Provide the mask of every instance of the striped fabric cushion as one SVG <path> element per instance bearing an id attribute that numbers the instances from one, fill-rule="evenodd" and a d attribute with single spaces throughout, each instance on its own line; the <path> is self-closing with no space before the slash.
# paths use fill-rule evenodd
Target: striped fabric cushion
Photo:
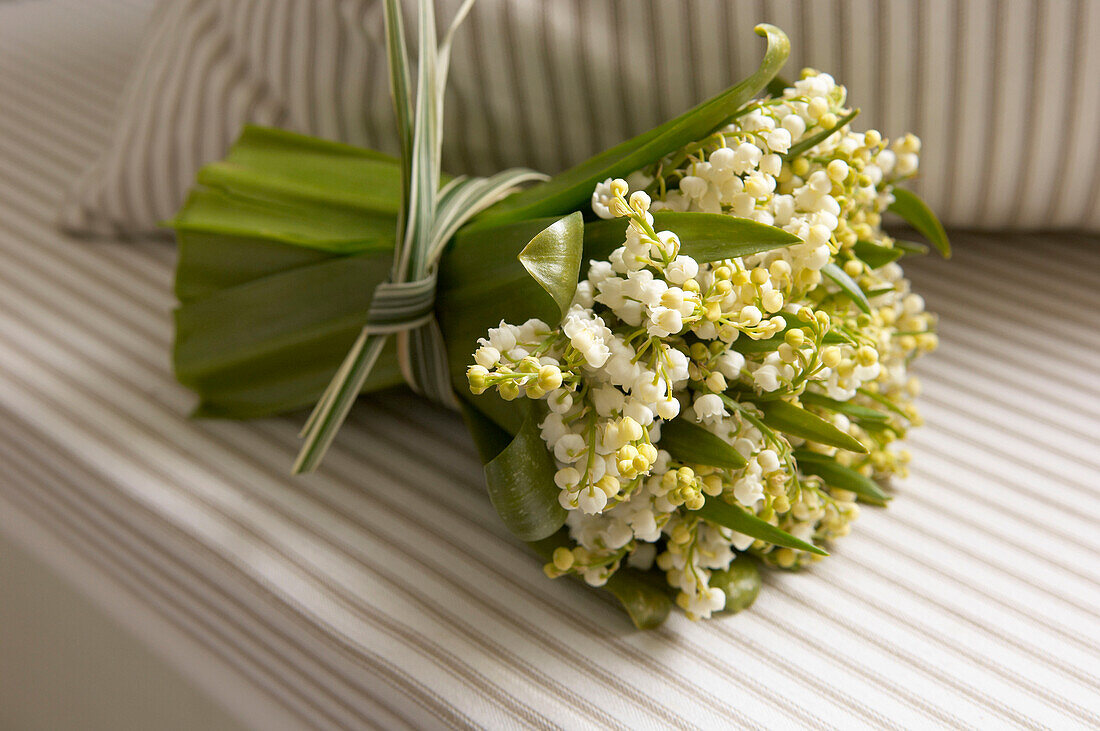
<path id="1" fill-rule="evenodd" d="M 913 434 L 914 472 L 888 510 L 867 510 L 827 561 L 801 573 L 768 572 L 765 589 L 751 612 L 696 625 L 676 614 L 659 632 L 636 633 L 607 597 L 571 581 L 547 581 L 536 558 L 502 526 L 486 497 L 480 465 L 459 418 L 403 391 L 362 399 L 320 474 L 290 478 L 300 418 L 238 423 L 187 419 L 193 398 L 170 374 L 173 248 L 164 241 L 83 243 L 58 233 L 52 222 L 60 191 L 110 134 L 110 112 L 137 44 L 136 0 L 50 0 L 0 7 L 0 245 L 0 533 L 26 545 L 254 729 L 462 728 L 1077 729 L 1100 727 L 1100 490 L 1100 369 L 1095 314 L 1100 255 L 1096 237 L 959 235 L 954 262 L 928 257 L 905 265 L 940 320 L 941 350 L 918 364 L 927 391 L 919 401 L 928 424 Z"/>
<path id="2" fill-rule="evenodd" d="M 487 173 L 518 164 L 554 172 L 690 107 L 751 71 L 762 48 L 750 30 L 757 21 L 775 22 L 791 35 L 794 52 L 786 74 L 810 64 L 834 73 L 864 112 L 858 123 L 894 136 L 912 130 L 926 141 L 919 190 L 950 225 L 987 228 L 1100 228 L 1100 44 L 1085 42 L 1100 35 L 1100 4 L 1083 0 L 843 0 L 732 2 L 724 0 L 481 0 L 456 43 L 448 108 L 446 166 L 454 172 Z M 147 231 L 174 213 L 200 165 L 221 156 L 246 121 L 275 125 L 328 138 L 394 151 L 379 0 L 165 0 L 152 23 L 122 101 L 110 145 L 75 186 L 60 214 L 63 224 L 75 231 Z M 450 17 L 460 0 L 436 0 L 442 17 Z"/>

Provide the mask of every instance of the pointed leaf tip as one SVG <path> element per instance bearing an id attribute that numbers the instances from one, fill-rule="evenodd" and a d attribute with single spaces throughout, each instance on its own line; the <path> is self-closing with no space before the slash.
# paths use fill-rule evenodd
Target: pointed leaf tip
<path id="1" fill-rule="evenodd" d="M 806 450 L 796 450 L 794 456 L 799 468 L 803 473 L 821 478 L 828 486 L 852 492 L 869 502 L 876 505 L 883 506 L 891 499 L 874 480 L 849 467 L 843 466 L 832 457 Z"/>
<path id="2" fill-rule="evenodd" d="M 744 456 L 724 440 L 700 426 L 680 418 L 663 423 L 661 433 L 661 448 L 667 450 L 673 459 L 683 462 L 701 464 L 713 467 L 728 469 L 741 469 L 748 463 Z"/>
<path id="3" fill-rule="evenodd" d="M 868 452 L 867 448 L 848 433 L 841 430 L 831 423 L 797 405 L 781 400 L 777 400 L 758 404 L 764 415 L 763 422 L 775 430 L 794 436 L 851 451 L 864 454 Z"/>
<path id="4" fill-rule="evenodd" d="M 864 313 L 871 314 L 871 307 L 866 295 L 856 282 L 840 267 L 832 261 L 822 267 L 821 273 L 838 285 L 841 289 L 857 306 Z"/>
<path id="5" fill-rule="evenodd" d="M 895 201 L 886 209 L 898 215 L 908 223 L 933 244 L 945 259 L 951 257 L 951 247 L 944 227 L 930 207 L 919 197 L 908 189 L 894 187 L 893 192 Z"/>
<path id="6" fill-rule="evenodd" d="M 610 177 L 624 177 L 695 141 L 703 138 L 722 126 L 744 105 L 757 95 L 779 71 L 790 55 L 790 43 L 785 33 L 774 25 L 762 24 L 756 27 L 756 33 L 767 38 L 767 45 L 764 56 L 755 72 L 741 82 L 679 116 L 601 153 L 558 175 L 541 185 L 534 186 L 499 203 L 482 214 L 482 222 L 502 223 L 550 215 L 560 215 L 565 212 L 585 208 L 595 184 Z"/>
<path id="7" fill-rule="evenodd" d="M 703 507 L 694 512 L 704 519 L 756 539 L 782 547 L 800 550 L 828 557 L 828 552 L 812 544 L 802 540 L 737 506 L 724 501 L 720 498 L 711 497 L 707 499 Z"/>
<path id="8" fill-rule="evenodd" d="M 563 316 L 568 309 L 576 290 L 584 241 L 584 226 L 582 214 L 577 210 L 551 224 L 534 236 L 517 257 L 527 271 L 556 302 Z"/>

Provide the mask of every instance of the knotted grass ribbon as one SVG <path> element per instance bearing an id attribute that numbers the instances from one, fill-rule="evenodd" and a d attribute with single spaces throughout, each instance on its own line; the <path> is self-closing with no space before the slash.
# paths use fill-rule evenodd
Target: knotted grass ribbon
<path id="1" fill-rule="evenodd" d="M 448 405 L 458 407 L 451 386 L 445 347 L 434 313 L 438 262 L 447 243 L 464 223 L 526 182 L 544 180 L 545 176 L 532 170 L 512 169 L 487 178 L 456 178 L 441 188 L 442 105 L 453 35 L 475 1 L 466 0 L 458 11 L 441 44 L 437 45 L 433 3 L 418 2 L 419 50 L 415 95 L 398 0 L 385 0 L 385 20 L 391 87 L 401 147 L 403 206 L 398 218 L 396 243 L 390 281 L 380 284 L 374 291 L 367 322 L 311 414 L 302 431 L 304 442 L 293 470 L 297 473 L 312 471 L 317 467 L 339 430 L 390 336 L 397 337 L 399 366 L 406 381 L 417 392 Z"/>

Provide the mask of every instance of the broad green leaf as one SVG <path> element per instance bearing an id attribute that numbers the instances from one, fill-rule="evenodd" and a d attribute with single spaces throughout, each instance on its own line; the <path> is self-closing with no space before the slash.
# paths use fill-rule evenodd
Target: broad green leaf
<path id="1" fill-rule="evenodd" d="M 232 191 L 216 188 L 197 188 L 191 192 L 176 218 L 166 224 L 178 231 L 212 233 L 241 237 L 258 236 L 267 239 L 328 252 L 349 254 L 373 250 L 378 251 L 393 250 L 395 216 L 285 196 L 281 199 L 266 197 L 262 191 L 254 191 L 251 198 L 236 189 Z"/>
<path id="2" fill-rule="evenodd" d="M 797 464 L 802 473 L 818 476 L 829 486 L 853 492 L 871 503 L 883 505 L 891 499 L 879 486 L 875 481 L 848 467 L 841 465 L 832 457 L 804 450 L 797 450 L 794 455 Z"/>
<path id="3" fill-rule="evenodd" d="M 581 259 L 584 242 L 584 224 L 582 214 L 578 211 L 556 221 L 535 235 L 519 254 L 519 260 L 526 270 L 555 301 L 564 317 L 573 298 L 578 283 Z"/>
<path id="4" fill-rule="evenodd" d="M 676 418 L 661 425 L 660 447 L 668 452 L 674 460 L 682 462 L 700 464 L 718 468 L 739 469 L 746 466 L 747 461 L 732 445 L 698 425 L 691 423 L 684 418 Z"/>
<path id="5" fill-rule="evenodd" d="M 937 217 L 922 199 L 907 189 L 895 187 L 893 193 L 895 200 L 887 209 L 892 212 L 896 213 L 932 243 L 939 252 L 946 258 L 950 258 L 951 253 L 950 244 L 946 233 L 941 223 Z"/>
<path id="6" fill-rule="evenodd" d="M 596 184 L 608 178 L 623 177 L 650 164 L 692 142 L 703 138 L 724 124 L 736 111 L 760 92 L 782 67 L 790 52 L 789 40 L 781 30 L 771 25 L 762 24 L 755 27 L 755 33 L 767 38 L 767 49 L 758 70 L 742 82 L 680 116 L 636 137 L 622 143 L 556 176 L 549 181 L 512 196 L 483 214 L 481 221 L 498 223 L 547 216 L 560 216 L 572 211 L 582 209 L 589 199 Z"/>
<path id="7" fill-rule="evenodd" d="M 886 414 L 871 408 L 846 401 L 839 401 L 815 392 L 806 391 L 801 394 L 800 398 L 803 403 L 841 413 L 858 422 L 885 422 L 889 419 Z"/>
<path id="8" fill-rule="evenodd" d="M 709 497 L 702 508 L 695 512 L 699 517 L 756 539 L 779 546 L 800 550 L 827 556 L 827 552 L 822 549 L 804 541 L 748 512 L 717 497 Z"/>
<path id="9" fill-rule="evenodd" d="M 640 571 L 627 567 L 623 567 L 614 573 L 602 588 L 615 596 L 638 629 L 653 629 L 663 623 L 671 610 L 672 603 L 669 597 L 669 588 L 661 583 L 662 579 L 658 573 Z M 528 543 L 543 561 L 549 563 L 556 548 L 571 545 L 567 530 L 563 530 L 543 540 Z"/>
<path id="10" fill-rule="evenodd" d="M 866 264 L 873 269 L 877 269 L 898 259 L 905 255 L 905 250 L 899 247 L 888 247 L 859 239 L 853 247 L 853 253 Z"/>
<path id="11" fill-rule="evenodd" d="M 696 212 L 659 211 L 653 214 L 655 230 L 672 230 L 681 241 L 680 253 L 691 257 L 702 263 L 740 257 L 801 243 L 800 238 L 779 228 L 728 215 Z M 623 244 L 628 223 L 624 218 L 590 222 L 585 225 L 586 256 L 604 259 L 616 248 Z"/>
<path id="12" fill-rule="evenodd" d="M 400 167 L 382 154 L 281 131 L 249 127 L 225 158 L 199 175 L 212 187 L 198 187 L 173 222 L 180 245 L 175 288 L 182 304 L 176 314 L 176 338 L 173 360 L 178 379 L 201 396 L 195 415 L 252 418 L 301 408 L 317 400 L 364 324 L 373 289 L 389 273 L 400 188 L 395 183 Z M 364 388 L 370 390 L 401 383 L 394 348 L 386 346 Z"/>
<path id="13" fill-rule="evenodd" d="M 860 453 L 867 453 L 867 449 L 856 439 L 827 421 L 798 406 L 782 400 L 762 402 L 757 405 L 764 413 L 763 422 L 773 429 L 793 436 Z"/>
<path id="14" fill-rule="evenodd" d="M 727 570 L 716 570 L 711 572 L 709 586 L 721 589 L 726 595 L 726 603 L 722 613 L 736 613 L 748 608 L 753 604 L 759 592 L 761 585 L 761 577 L 755 561 L 747 556 L 741 555 L 734 559 Z"/>
<path id="15" fill-rule="evenodd" d="M 237 236 L 199 231 L 177 232 L 178 258 L 175 274 L 175 293 L 180 302 L 186 303 L 213 295 L 219 291 L 271 275 L 317 264 L 335 258 L 332 253 L 304 247 L 290 245 L 257 236 Z"/>
<path id="16" fill-rule="evenodd" d="M 820 131 L 792 145 L 784 156 L 785 159 L 792 160 L 825 140 L 848 124 L 860 113 L 860 109 L 854 109 L 838 121 L 835 125 L 828 129 Z"/>
<path id="17" fill-rule="evenodd" d="M 558 502 L 559 490 L 554 482 L 555 467 L 535 420 L 533 410 L 529 410 L 519 430 L 505 448 L 484 465 L 490 500 L 504 523 L 516 536 L 525 541 L 539 540 L 552 535 L 560 529 L 565 522 L 566 512 Z M 484 437 L 488 429 L 488 424 L 481 424 L 480 436 Z"/>
<path id="18" fill-rule="evenodd" d="M 175 313 L 176 328 L 173 361 L 175 373 L 181 383 L 197 391 L 201 400 L 196 415 L 235 418 L 255 418 L 302 408 L 315 402 L 365 323 L 373 289 L 389 272 L 390 254 L 367 254 L 351 257 L 337 257 L 306 264 L 227 287 L 184 302 Z M 392 346 L 385 351 L 365 387 L 372 390 L 402 383 Z M 236 257 L 224 256 L 221 262 L 223 270 L 237 274 Z M 213 236 L 227 248 L 235 245 L 236 239 Z M 181 265 L 189 259 L 189 248 L 181 247 Z M 270 248 L 297 248 L 272 243 Z M 186 269 L 181 269 L 179 287 Z"/>
<path id="19" fill-rule="evenodd" d="M 865 294 L 859 286 L 843 269 L 833 262 L 829 262 L 822 267 L 821 273 L 837 284 L 846 295 L 865 313 L 870 314 L 871 310 L 870 305 Z"/>
<path id="20" fill-rule="evenodd" d="M 199 185 L 248 193 L 257 192 L 272 198 L 286 197 L 396 216 L 401 200 L 399 161 L 383 153 L 276 129 L 248 125 L 222 161 L 210 163 L 202 168 L 196 178 Z"/>

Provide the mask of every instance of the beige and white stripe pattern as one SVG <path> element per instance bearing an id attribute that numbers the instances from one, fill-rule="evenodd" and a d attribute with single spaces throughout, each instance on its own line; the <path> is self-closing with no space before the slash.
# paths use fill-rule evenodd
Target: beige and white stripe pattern
<path id="1" fill-rule="evenodd" d="M 132 64 L 134 21 L 127 3 L 46 3 L 0 8 L 0 309 L 0 529 L 39 548 L 61 571 L 80 572 L 85 586 L 111 586 L 108 605 L 155 614 L 171 630 L 154 640 L 209 692 L 256 728 L 469 727 L 612 728 L 1094 728 L 1100 725 L 1100 456 L 1100 372 L 1096 358 L 1100 246 L 1084 237 L 958 235 L 955 261 L 915 260 L 909 267 L 918 288 L 941 315 L 942 350 L 922 363 L 926 425 L 912 436 L 916 467 L 888 511 L 868 510 L 828 562 L 798 575 L 771 573 L 754 609 L 734 617 L 695 625 L 676 615 L 656 633 L 635 633 L 612 603 L 576 584 L 546 581 L 536 560 L 500 525 L 485 495 L 476 456 L 457 418 L 401 391 L 362 401 L 319 475 L 289 479 L 298 419 L 242 423 L 188 421 L 191 398 L 169 373 L 172 248 L 163 242 L 79 242 L 56 233 L 52 216 L 65 185 L 105 140 L 122 72 Z"/>
<path id="2" fill-rule="evenodd" d="M 668 119 L 748 74 L 758 62 L 762 44 L 750 31 L 757 21 L 776 23 L 791 35 L 793 52 L 786 75 L 808 65 L 829 71 L 849 87 L 851 103 L 864 109 L 857 125 L 895 135 L 915 131 L 926 143 L 918 190 L 950 225 L 989 229 L 1050 228 L 1099 229 L 1100 218 L 1100 43 L 1100 3 L 1083 0 L 513 0 L 480 0 L 454 47 L 446 130 L 448 170 L 486 174 L 521 165 L 552 173 Z M 124 96 L 111 144 L 77 184 L 60 215 L 67 228 L 86 231 L 148 231 L 175 212 L 201 163 L 219 158 L 246 120 L 395 151 L 379 0 L 165 0 L 154 19 Z M 443 18 L 452 15 L 459 0 L 436 0 Z"/>

